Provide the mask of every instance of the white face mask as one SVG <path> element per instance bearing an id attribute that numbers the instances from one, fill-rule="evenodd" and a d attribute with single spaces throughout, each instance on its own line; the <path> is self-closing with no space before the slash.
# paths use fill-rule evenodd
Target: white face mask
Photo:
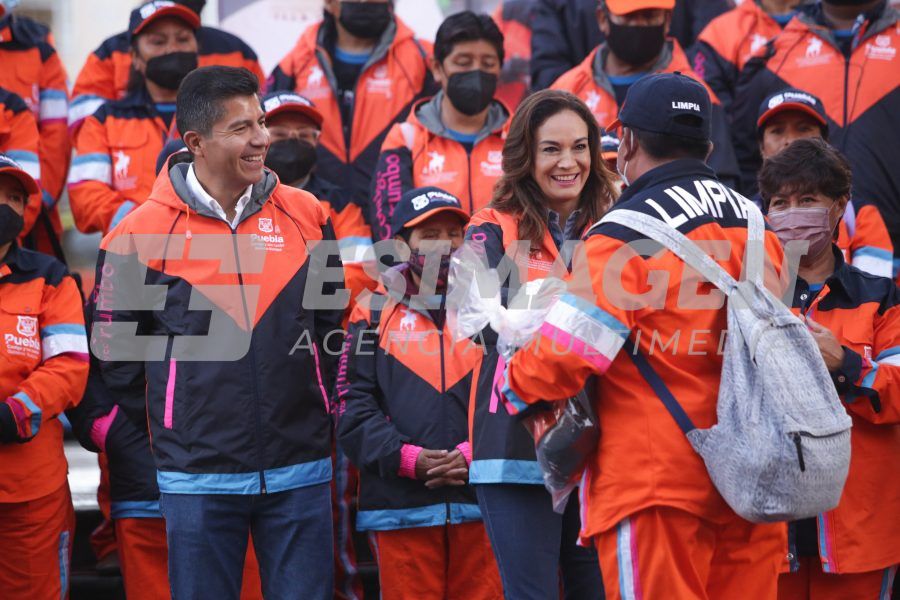
<path id="1" fill-rule="evenodd" d="M 629 186 L 630 183 L 626 175 L 629 160 L 625 160 L 624 164 L 620 170 L 619 168 L 617 159 L 616 169 L 617 167 L 617 172 L 625 186 Z M 631 142 L 630 149 L 633 148 L 634 142 L 633 133 L 631 129 L 628 129 L 628 133 L 630 134 L 631 138 Z M 619 152 L 621 153 L 624 146 L 624 136 L 623 140 L 619 147 Z"/>

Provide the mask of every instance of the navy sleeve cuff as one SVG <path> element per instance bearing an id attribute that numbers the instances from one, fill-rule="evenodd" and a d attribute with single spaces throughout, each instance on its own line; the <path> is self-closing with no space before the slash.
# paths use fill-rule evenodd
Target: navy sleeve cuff
<path id="1" fill-rule="evenodd" d="M 844 350 L 844 358 L 840 367 L 835 371 L 831 372 L 832 379 L 839 394 L 843 394 L 855 388 L 855 383 L 859 380 L 863 365 L 861 356 L 851 349 L 846 346 L 841 346 Z"/>
<path id="2" fill-rule="evenodd" d="M 14 416 L 10 407 L 4 402 L 0 402 L 0 443 L 8 443 L 18 441 L 18 431 Z"/>

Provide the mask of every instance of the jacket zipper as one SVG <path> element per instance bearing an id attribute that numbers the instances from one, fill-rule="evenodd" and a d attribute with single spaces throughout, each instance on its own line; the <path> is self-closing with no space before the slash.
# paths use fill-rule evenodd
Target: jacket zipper
<path id="1" fill-rule="evenodd" d="M 467 151 L 468 173 L 467 172 L 468 181 L 469 203 L 469 214 L 474 214 L 474 203 L 472 183 L 472 166 L 471 159 L 472 151 L 474 151 L 474 144 L 471 151 Z"/>
<path id="2" fill-rule="evenodd" d="M 262 429 L 260 413 L 260 404 L 256 379 L 256 372 L 255 352 L 252 342 L 252 324 L 246 299 L 237 243 L 237 232 L 236 228 L 231 228 L 233 247 L 236 263 L 236 267 L 245 319 L 248 327 L 248 332 L 251 337 L 248 355 L 250 360 L 252 395 L 256 408 L 254 412 L 257 443 L 257 460 L 261 493 L 267 494 L 266 482 L 263 467 L 262 446 Z"/>
<path id="3" fill-rule="evenodd" d="M 443 330 L 437 329 L 440 352 L 441 386 L 441 393 L 442 399 L 441 403 L 442 413 L 442 422 L 446 423 L 446 404 L 444 396 L 446 392 L 445 369 L 445 355 L 443 341 Z M 448 527 L 451 523 L 450 506 L 449 498 L 445 502 L 445 522 Z"/>

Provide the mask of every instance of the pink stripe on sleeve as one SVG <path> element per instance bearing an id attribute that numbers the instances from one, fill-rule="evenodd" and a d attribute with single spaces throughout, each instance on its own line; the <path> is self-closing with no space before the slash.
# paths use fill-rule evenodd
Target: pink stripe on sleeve
<path id="1" fill-rule="evenodd" d="M 164 419 L 164 427 L 168 429 L 173 429 L 173 411 L 175 384 L 177 372 L 177 360 L 173 357 L 170 361 L 168 381 L 167 382 L 165 398 Z"/>

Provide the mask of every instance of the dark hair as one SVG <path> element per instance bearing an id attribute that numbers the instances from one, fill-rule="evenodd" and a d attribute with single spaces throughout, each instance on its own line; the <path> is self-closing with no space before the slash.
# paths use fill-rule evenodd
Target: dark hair
<path id="1" fill-rule="evenodd" d="M 844 156 L 836 149 L 820 138 L 805 138 L 793 142 L 782 151 L 764 162 L 758 176 L 759 191 L 766 209 L 773 196 L 779 194 L 793 194 L 820 193 L 832 199 L 848 197 L 851 191 L 852 175 L 850 165 Z"/>
<path id="2" fill-rule="evenodd" d="M 493 45 L 497 52 L 501 65 L 504 59 L 504 37 L 493 19 L 486 14 L 477 14 L 468 10 L 450 15 L 442 22 L 436 34 L 433 51 L 434 57 L 438 63 L 442 63 L 447 56 L 452 53 L 453 47 L 458 43 L 470 41 L 484 40 Z"/>
<path id="3" fill-rule="evenodd" d="M 182 135 L 189 131 L 195 131 L 204 136 L 209 135 L 215 122 L 224 115 L 223 101 L 236 97 L 258 95 L 259 85 L 257 78 L 248 69 L 223 66 L 209 66 L 195 69 L 186 76 L 179 87 L 176 102 L 176 125 Z"/>
<path id="4" fill-rule="evenodd" d="M 598 220 L 616 197 L 612 175 L 601 155 L 601 130 L 593 115 L 584 102 L 571 93 L 558 90 L 544 90 L 535 93 L 524 100 L 513 117 L 502 153 L 502 175 L 495 185 L 491 205 L 499 211 L 521 215 L 518 230 L 519 239 L 540 243 L 546 228 L 546 207 L 543 201 L 543 194 L 533 175 L 537 142 L 536 137 L 537 129 L 550 117 L 567 110 L 576 113 L 587 125 L 591 168 L 577 207 L 581 212 L 577 224 L 577 230 L 581 231 Z"/>
<path id="5" fill-rule="evenodd" d="M 641 148 L 651 157 L 658 160 L 690 158 L 705 161 L 709 153 L 711 146 L 711 141 L 691 138 L 675 135 L 652 132 L 635 128 L 631 128 Z"/>

